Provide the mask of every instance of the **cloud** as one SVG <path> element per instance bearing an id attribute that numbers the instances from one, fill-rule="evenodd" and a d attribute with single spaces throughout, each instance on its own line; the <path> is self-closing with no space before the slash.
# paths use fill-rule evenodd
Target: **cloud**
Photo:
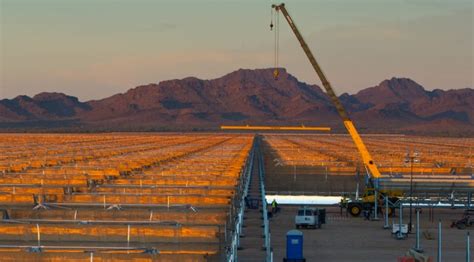
<path id="1" fill-rule="evenodd" d="M 164 22 L 165 23 L 160 23 L 158 27 L 158 31 L 162 32 L 170 30 L 174 30 L 178 28 L 178 25 L 176 24 Z"/>

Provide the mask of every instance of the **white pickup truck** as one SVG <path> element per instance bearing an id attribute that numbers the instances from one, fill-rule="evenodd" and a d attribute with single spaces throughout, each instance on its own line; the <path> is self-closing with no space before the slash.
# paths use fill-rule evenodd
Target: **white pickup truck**
<path id="1" fill-rule="evenodd" d="M 297 215 L 295 217 L 295 222 L 296 228 L 302 228 L 300 227 L 309 228 L 321 228 L 321 222 L 319 218 L 318 212 L 316 208 L 313 208 L 305 206 L 298 209 Z"/>

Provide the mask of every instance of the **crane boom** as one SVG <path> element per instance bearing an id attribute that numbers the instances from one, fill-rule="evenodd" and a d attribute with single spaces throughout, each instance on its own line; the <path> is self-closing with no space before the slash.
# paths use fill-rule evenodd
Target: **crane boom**
<path id="1" fill-rule="evenodd" d="M 311 51 L 305 41 L 285 7 L 283 3 L 271 6 L 277 11 L 281 11 L 302 47 L 302 48 L 320 79 L 328 95 L 335 106 L 340 117 L 341 117 L 346 128 L 357 148 L 362 158 L 364 164 L 370 173 L 372 177 L 376 178 L 380 177 L 380 173 L 370 154 L 352 121 L 349 117 L 346 111 L 333 89 Z"/>

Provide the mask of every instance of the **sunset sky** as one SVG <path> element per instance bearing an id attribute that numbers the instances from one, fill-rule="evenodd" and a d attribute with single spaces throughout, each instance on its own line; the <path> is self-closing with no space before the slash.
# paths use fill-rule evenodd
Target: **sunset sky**
<path id="1" fill-rule="evenodd" d="M 18 95 L 32 95 L 45 91 L 61 92 L 76 96 L 83 100 L 103 98 L 142 84 L 155 83 L 165 80 L 193 76 L 205 79 L 215 78 L 240 68 L 264 68 L 273 66 L 273 34 L 269 29 L 271 0 L 214 1 L 182 0 L 167 1 L 144 0 L 0 0 L 0 98 L 12 98 Z M 429 89 L 439 88 L 446 89 L 473 87 L 474 57 L 473 0 L 317 0 L 305 1 L 287 0 L 287 8 L 339 94 L 346 92 L 353 93 L 394 76 L 411 78 Z M 280 16 L 280 65 L 301 80 L 310 83 L 319 83 L 300 47 L 283 18 Z"/>

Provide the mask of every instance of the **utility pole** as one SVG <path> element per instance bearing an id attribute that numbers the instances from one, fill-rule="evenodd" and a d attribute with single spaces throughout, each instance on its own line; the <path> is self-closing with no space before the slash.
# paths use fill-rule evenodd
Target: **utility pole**
<path id="1" fill-rule="evenodd" d="M 410 208 L 409 212 L 410 212 L 409 220 L 409 224 L 408 233 L 411 233 L 412 231 L 412 214 L 413 196 L 413 159 L 411 156 L 410 161 Z"/>
<path id="2" fill-rule="evenodd" d="M 412 233 L 412 223 L 413 213 L 412 209 L 413 205 L 413 163 L 417 160 L 418 160 L 419 153 L 415 151 L 412 155 L 411 150 L 408 150 L 405 156 L 405 163 L 409 162 L 410 164 L 410 188 L 409 195 L 410 199 L 409 212 L 409 216 L 408 233 Z"/>

